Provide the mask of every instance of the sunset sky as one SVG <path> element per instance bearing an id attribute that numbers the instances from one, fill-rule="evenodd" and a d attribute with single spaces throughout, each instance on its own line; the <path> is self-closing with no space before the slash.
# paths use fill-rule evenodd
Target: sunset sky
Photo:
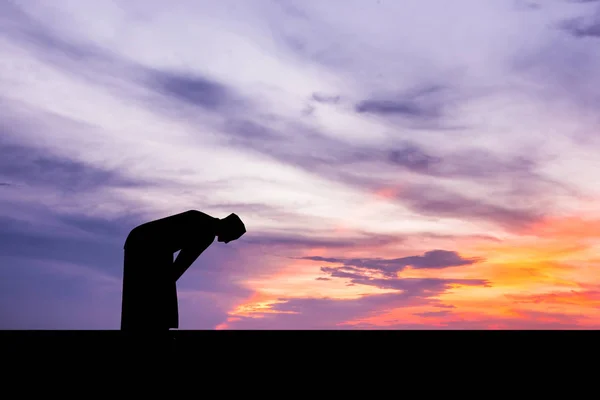
<path id="1" fill-rule="evenodd" d="M 599 329 L 600 317 L 600 1 L 592 0 L 49 0 L 0 0 L 0 329 L 120 329 L 123 242 L 131 229 L 141 223 L 194 208 L 219 218 L 235 212 L 244 220 L 248 233 L 235 243 L 214 243 L 178 282 L 180 329 Z"/>

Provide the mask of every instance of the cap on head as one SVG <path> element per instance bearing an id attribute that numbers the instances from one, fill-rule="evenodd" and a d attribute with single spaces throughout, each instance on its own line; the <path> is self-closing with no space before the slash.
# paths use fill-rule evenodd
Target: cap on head
<path id="1" fill-rule="evenodd" d="M 245 232 L 246 234 L 246 229 L 244 224 L 237 214 L 232 213 L 225 218 L 221 219 L 221 228 L 219 234 L 219 241 L 227 243 L 230 241 L 239 239 Z"/>

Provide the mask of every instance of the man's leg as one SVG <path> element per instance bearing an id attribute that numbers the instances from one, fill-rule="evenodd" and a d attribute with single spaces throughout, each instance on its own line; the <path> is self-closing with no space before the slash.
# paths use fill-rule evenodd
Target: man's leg
<path id="1" fill-rule="evenodd" d="M 161 318 L 160 325 L 166 330 L 173 328 L 178 328 L 178 309 L 177 296 L 176 281 L 173 276 L 173 253 L 166 252 L 156 256 L 157 261 L 160 265 L 158 266 L 160 271 L 160 320 Z"/>
<path id="2" fill-rule="evenodd" d="M 157 253 L 154 249 L 143 248 L 142 246 L 131 246 L 125 250 L 124 263 L 121 330 L 128 331 L 143 331 L 148 333 L 153 332 L 168 331 L 169 327 L 165 323 L 165 291 L 164 274 L 160 273 L 165 269 L 164 263 L 166 258 L 164 254 Z"/>
<path id="3" fill-rule="evenodd" d="M 136 252 L 126 249 L 125 248 L 124 255 L 123 272 L 122 295 L 121 330 L 126 331 L 135 330 L 137 324 L 135 320 L 136 316 L 136 277 L 136 273 L 139 268 L 136 268 L 135 259 L 132 254 Z"/>

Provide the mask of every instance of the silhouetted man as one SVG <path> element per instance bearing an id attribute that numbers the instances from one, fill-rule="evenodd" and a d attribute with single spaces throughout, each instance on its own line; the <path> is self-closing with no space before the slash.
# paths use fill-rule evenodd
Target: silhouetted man
<path id="1" fill-rule="evenodd" d="M 143 224 L 133 229 L 127 237 L 124 247 L 124 264 L 121 329 L 126 330 L 167 331 L 171 328 L 179 328 L 178 307 L 176 282 L 198 257 L 205 250 L 211 245 L 217 236 L 219 242 L 228 243 L 241 237 L 246 231 L 244 224 L 236 214 L 231 214 L 223 219 L 214 218 L 195 209 Z M 172 257 L 176 251 L 180 251 L 174 262 Z"/>

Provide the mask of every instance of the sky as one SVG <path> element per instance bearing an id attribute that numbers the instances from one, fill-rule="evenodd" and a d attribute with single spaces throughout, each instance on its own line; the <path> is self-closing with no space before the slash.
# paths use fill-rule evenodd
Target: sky
<path id="1" fill-rule="evenodd" d="M 130 230 L 141 223 L 193 209 L 221 218 L 233 212 L 244 220 L 248 232 L 239 241 L 211 245 L 178 282 L 180 329 L 600 329 L 600 157 L 600 0 L 219 0 L 101 0 L 0 0 L 0 329 L 120 329 L 123 244 Z"/>

